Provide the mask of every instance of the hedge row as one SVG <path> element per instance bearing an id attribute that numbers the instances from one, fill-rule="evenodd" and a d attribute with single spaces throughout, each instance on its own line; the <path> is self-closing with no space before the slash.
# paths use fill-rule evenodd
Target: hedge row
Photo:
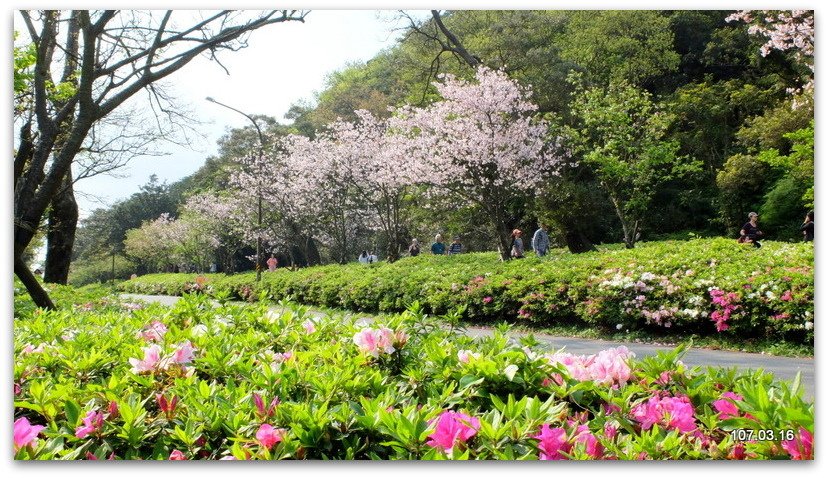
<path id="1" fill-rule="evenodd" d="M 498 321 L 527 322 L 537 325 L 576 324 L 606 329 L 687 332 L 701 335 L 728 334 L 744 338 L 776 338 L 812 345 L 814 334 L 814 253 L 812 244 L 765 242 L 761 250 L 741 245 L 727 238 L 641 243 L 633 250 L 615 249 L 575 255 L 556 249 L 546 257 L 501 262 L 493 252 L 451 256 L 423 256 L 402 259 L 394 263 L 327 265 L 294 271 L 286 269 L 263 273 L 259 285 L 252 273 L 232 275 L 157 274 L 132 279 L 119 285 L 124 292 L 180 295 L 185 292 L 202 290 L 239 299 L 254 300 L 264 293 L 272 300 L 290 299 L 306 304 L 370 312 L 399 312 L 415 301 L 433 315 L 458 311 L 462 319 L 474 323 Z"/>

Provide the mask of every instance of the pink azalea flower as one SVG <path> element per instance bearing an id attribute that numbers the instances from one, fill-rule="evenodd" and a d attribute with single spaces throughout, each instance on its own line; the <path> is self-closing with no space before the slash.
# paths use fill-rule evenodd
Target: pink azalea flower
<path id="1" fill-rule="evenodd" d="M 193 359 L 193 354 L 195 349 L 192 346 L 191 342 L 187 341 L 179 345 L 177 349 L 173 352 L 172 361 L 174 363 L 181 364 L 185 364 L 190 363 Z"/>
<path id="2" fill-rule="evenodd" d="M 604 428 L 604 434 L 609 440 L 613 440 L 617 435 L 618 431 L 618 428 L 608 422 L 606 422 Z"/>
<path id="3" fill-rule="evenodd" d="M 668 428 L 676 429 L 684 433 L 690 433 L 697 429 L 695 421 L 694 411 L 688 397 L 684 396 L 659 398 L 654 396 L 647 401 L 634 407 L 631 413 L 634 419 L 640 422 L 643 430 L 649 429 L 655 424 Z"/>
<path id="4" fill-rule="evenodd" d="M 476 358 L 480 355 L 468 350 L 461 350 L 457 352 L 458 361 L 462 363 L 468 363 L 472 358 Z"/>
<path id="5" fill-rule="evenodd" d="M 19 395 L 22 391 L 21 385 L 16 382 L 15 381 L 13 390 L 14 392 L 14 396 L 15 396 Z"/>
<path id="6" fill-rule="evenodd" d="M 376 358 L 379 357 L 380 352 L 392 353 L 396 350 L 393 346 L 394 340 L 394 334 L 392 330 L 384 327 L 378 330 L 370 328 L 365 328 L 354 335 L 353 340 L 358 347 L 360 351 Z"/>
<path id="7" fill-rule="evenodd" d="M 484 297 L 482 301 L 483 301 L 484 304 L 488 304 L 492 302 L 493 300 L 494 299 L 490 296 L 485 296 L 487 297 Z"/>
<path id="8" fill-rule="evenodd" d="M 604 350 L 592 357 L 588 367 L 588 371 L 594 382 L 604 385 L 623 384 L 630 380 L 631 370 L 627 362 L 628 358 L 634 355 L 626 347 L 621 346 L 616 348 Z"/>
<path id="9" fill-rule="evenodd" d="M 732 417 L 737 417 L 739 414 L 739 410 L 734 401 L 740 401 L 744 398 L 734 392 L 725 392 L 720 399 L 714 401 L 713 406 L 719 413 L 718 418 L 722 420 Z"/>
<path id="10" fill-rule="evenodd" d="M 788 452 L 793 460 L 813 460 L 813 435 L 808 430 L 803 427 L 801 427 L 798 435 L 792 440 L 785 440 L 781 442 L 781 445 L 784 450 Z"/>
<path id="11" fill-rule="evenodd" d="M 26 417 L 22 417 L 14 422 L 13 429 L 13 436 L 14 452 L 30 444 L 35 442 L 41 430 L 45 429 L 45 426 L 39 425 L 31 425 Z"/>
<path id="12" fill-rule="evenodd" d="M 480 426 L 479 419 L 459 412 L 449 411 L 444 411 L 437 418 L 430 421 L 430 425 L 436 422 L 435 430 L 428 437 L 427 445 L 436 448 L 441 448 L 449 454 L 457 442 L 464 443 L 476 434 Z"/>
<path id="13" fill-rule="evenodd" d="M 144 352 L 144 359 L 142 360 L 131 358 L 130 357 L 129 362 L 132 366 L 131 372 L 138 374 L 144 372 L 151 372 L 156 368 L 161 359 L 161 348 L 156 343 L 142 349 Z"/>
<path id="14" fill-rule="evenodd" d="M 604 447 L 590 431 L 587 425 L 578 426 L 574 440 L 575 443 L 583 443 L 587 454 L 592 458 L 599 459 L 603 456 L 604 451 Z"/>
<path id="15" fill-rule="evenodd" d="M 150 325 L 139 332 L 139 336 L 145 340 L 152 341 L 161 341 L 167 331 L 167 327 L 159 321 L 153 321 Z"/>
<path id="16" fill-rule="evenodd" d="M 275 444 L 282 441 L 285 431 L 284 429 L 274 429 L 270 424 L 262 424 L 256 434 L 256 438 L 261 444 L 263 446 L 268 449 L 272 448 Z"/>
<path id="17" fill-rule="evenodd" d="M 315 332 L 316 331 L 315 324 L 312 320 L 308 319 L 302 323 L 302 325 L 305 330 L 307 334 L 311 334 Z"/>
<path id="18" fill-rule="evenodd" d="M 786 290 L 782 295 L 780 298 L 783 301 L 789 301 L 793 300 L 792 294 L 790 290 Z"/>
<path id="19" fill-rule="evenodd" d="M 176 449 L 172 451 L 169 457 L 169 460 L 177 461 L 186 460 L 188 460 L 187 459 L 183 452 L 180 451 Z"/>
<path id="20" fill-rule="evenodd" d="M 91 410 L 86 414 L 82 420 L 84 425 L 76 428 L 75 436 L 82 439 L 92 433 L 98 432 L 103 427 L 104 414 L 95 410 Z"/>
<path id="21" fill-rule="evenodd" d="M 531 437 L 539 440 L 538 447 L 540 450 L 539 460 L 564 460 L 568 458 L 561 453 L 568 453 L 571 449 L 571 445 L 567 440 L 566 431 L 562 428 L 550 428 L 548 424 L 543 424 L 539 434 Z"/>

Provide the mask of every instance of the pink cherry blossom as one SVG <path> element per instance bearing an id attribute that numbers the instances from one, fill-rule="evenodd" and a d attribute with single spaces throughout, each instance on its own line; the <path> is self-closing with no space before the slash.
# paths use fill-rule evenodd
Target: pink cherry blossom
<path id="1" fill-rule="evenodd" d="M 543 424 L 539 433 L 531 438 L 539 439 L 538 447 L 540 450 L 539 460 L 562 460 L 569 459 L 561 453 L 568 453 L 571 449 L 571 445 L 568 441 L 566 431 L 562 428 L 552 428 L 547 424 Z"/>
<path id="2" fill-rule="evenodd" d="M 428 437 L 427 445 L 436 448 L 440 448 L 449 453 L 457 443 L 465 443 L 476 434 L 480 426 L 479 419 L 459 412 L 451 411 L 443 411 L 437 418 L 430 421 L 430 425 L 436 423 L 435 429 Z"/>
<path id="3" fill-rule="evenodd" d="M 22 417 L 14 422 L 13 429 L 13 436 L 14 452 L 30 444 L 35 444 L 38 434 L 47 427 L 40 425 L 31 425 L 26 417 Z"/>
<path id="4" fill-rule="evenodd" d="M 285 430 L 280 428 L 276 429 L 272 426 L 268 424 L 262 424 L 256 434 L 256 438 L 261 444 L 263 446 L 268 449 L 272 448 L 275 444 L 281 442 L 284 436 Z"/>
<path id="5" fill-rule="evenodd" d="M 104 417 L 103 413 L 93 410 L 92 410 L 87 412 L 87 413 L 82 420 L 83 425 L 76 428 L 75 435 L 78 438 L 84 438 L 90 434 L 95 433 L 100 431 L 103 425 Z"/>

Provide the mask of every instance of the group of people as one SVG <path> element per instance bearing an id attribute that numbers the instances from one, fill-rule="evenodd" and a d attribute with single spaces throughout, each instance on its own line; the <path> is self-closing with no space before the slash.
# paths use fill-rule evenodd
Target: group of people
<path id="1" fill-rule="evenodd" d="M 759 216 L 755 211 L 748 214 L 749 221 L 742 226 L 740 232 L 740 236 L 737 242 L 751 244 L 756 248 L 761 247 L 760 239 L 765 235 L 758 227 L 758 220 Z M 814 211 L 809 211 L 806 215 L 800 228 L 805 242 L 812 242 L 814 239 Z"/>
<path id="2" fill-rule="evenodd" d="M 453 255 L 462 253 L 463 247 L 459 236 L 455 236 L 452 243 L 447 247 L 443 240 L 442 235 L 438 233 L 435 237 L 430 249 L 433 255 Z M 418 240 L 414 237 L 408 249 L 408 253 L 412 257 L 419 255 L 421 251 Z"/>
<path id="3" fill-rule="evenodd" d="M 452 243 L 447 246 L 443 241 L 442 235 L 438 233 L 435 237 L 430 249 L 432 254 L 437 255 L 453 255 L 463 253 L 463 245 L 459 236 L 454 237 Z M 538 257 L 542 257 L 549 252 L 550 242 L 546 224 L 540 224 L 540 226 L 533 235 L 531 242 L 532 251 L 533 249 Z M 525 253 L 525 248 L 522 237 L 523 233 L 518 229 L 514 229 L 511 236 L 510 255 L 513 258 L 523 258 Z M 421 251 L 419 241 L 415 237 L 412 241 L 408 249 L 408 253 L 412 257 L 419 255 Z"/>
<path id="4" fill-rule="evenodd" d="M 749 215 L 749 221 L 743 225 L 740 231 L 739 242 L 752 244 L 756 248 L 762 247 L 760 240 L 764 234 L 758 227 L 758 214 L 752 211 Z M 460 236 L 455 236 L 450 244 L 446 245 L 441 234 L 437 234 L 430 248 L 432 255 L 455 255 L 463 252 L 463 247 Z M 547 225 L 541 222 L 538 228 L 534 233 L 531 239 L 531 248 L 538 257 L 543 257 L 549 252 L 550 244 Z M 514 259 L 519 259 L 525 257 L 525 247 L 523 233 L 520 229 L 514 229 L 511 234 L 510 257 Z M 806 216 L 801 228 L 805 241 L 814 241 L 814 214 L 811 210 Z M 408 252 L 411 257 L 417 256 L 422 252 L 418 239 L 414 238 L 408 248 Z M 363 250 L 358 262 L 367 263 L 377 262 L 376 256 Z"/>
<path id="5" fill-rule="evenodd" d="M 372 252 L 367 251 L 363 250 L 358 258 L 358 262 L 368 264 L 376 263 L 378 260 L 377 256 Z"/>
<path id="6" fill-rule="evenodd" d="M 531 248 L 538 257 L 543 257 L 548 253 L 550 246 L 550 242 L 548 234 L 547 227 L 544 223 L 540 223 L 538 228 L 533 235 L 531 241 Z M 511 234 L 510 255 L 512 259 L 519 259 L 524 257 L 525 251 L 525 246 L 523 240 L 523 232 L 519 229 L 514 229 Z"/>

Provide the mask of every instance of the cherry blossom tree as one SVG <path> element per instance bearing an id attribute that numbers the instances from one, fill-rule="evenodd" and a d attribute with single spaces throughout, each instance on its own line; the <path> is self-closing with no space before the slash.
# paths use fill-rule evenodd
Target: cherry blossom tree
<path id="1" fill-rule="evenodd" d="M 400 257 L 401 244 L 406 240 L 402 236 L 406 220 L 404 206 L 404 200 L 409 189 L 416 182 L 415 171 L 405 152 L 388 132 L 386 121 L 377 118 L 367 111 L 361 110 L 355 112 L 360 120 L 354 123 L 339 121 L 329 126 L 329 133 L 324 136 L 324 140 L 332 146 L 331 152 L 337 156 L 345 168 L 342 178 L 349 185 L 358 202 L 365 207 L 370 215 L 376 221 L 369 221 L 366 225 L 380 231 L 386 236 L 388 243 L 387 258 L 392 262 Z"/>
<path id="2" fill-rule="evenodd" d="M 198 220 L 210 233 L 215 238 L 217 245 L 216 255 L 223 271 L 234 272 L 233 256 L 248 244 L 248 238 L 245 234 L 253 220 L 252 211 L 245 211 L 242 200 L 238 195 L 220 195 L 208 192 L 191 196 L 182 207 L 182 216 Z"/>
<path id="3" fill-rule="evenodd" d="M 359 196 L 355 194 L 350 179 L 349 158 L 336 143 L 331 134 L 322 133 L 312 140 L 304 136 L 290 135 L 281 142 L 285 151 L 279 174 L 282 186 L 280 191 L 268 196 L 270 202 L 281 207 L 283 213 L 312 233 L 331 249 L 339 262 L 345 263 L 353 249 L 357 232 L 372 220 Z"/>
<path id="4" fill-rule="evenodd" d="M 211 259 L 214 251 L 219 245 L 218 239 L 210 228 L 210 222 L 202 215 L 186 215 L 178 220 L 165 213 L 153 221 L 147 221 L 139 228 L 127 231 L 125 242 L 125 252 L 130 256 L 158 269 L 171 267 L 176 265 L 190 268 L 200 271 L 205 270 Z"/>
<path id="5" fill-rule="evenodd" d="M 741 21 L 750 24 L 749 33 L 764 36 L 769 39 L 760 49 L 762 56 L 767 56 L 772 50 L 787 51 L 792 51 L 795 59 L 806 66 L 810 71 L 806 81 L 801 90 L 791 90 L 790 93 L 804 93 L 813 95 L 814 81 L 814 10 L 797 10 L 783 11 L 761 10 L 756 11 L 748 10 L 742 10 L 728 16 L 725 21 Z"/>
<path id="6" fill-rule="evenodd" d="M 448 74 L 442 76 L 443 81 L 435 85 L 443 99 L 423 108 L 408 106 L 397 109 L 389 124 L 397 156 L 411 162 L 407 169 L 419 183 L 433 187 L 435 192 L 449 194 L 456 201 L 478 205 L 484 210 L 499 241 L 498 248 L 504 261 L 509 258 L 510 230 L 507 208 L 509 203 L 531 193 L 552 175 L 556 175 L 565 155 L 553 153 L 546 140 L 549 125 L 532 117 L 538 107 L 530 101 L 531 88 L 518 85 L 503 72 L 481 67 L 476 72 L 476 82 L 465 81 Z M 561 144 L 553 138 L 551 147 Z"/>

